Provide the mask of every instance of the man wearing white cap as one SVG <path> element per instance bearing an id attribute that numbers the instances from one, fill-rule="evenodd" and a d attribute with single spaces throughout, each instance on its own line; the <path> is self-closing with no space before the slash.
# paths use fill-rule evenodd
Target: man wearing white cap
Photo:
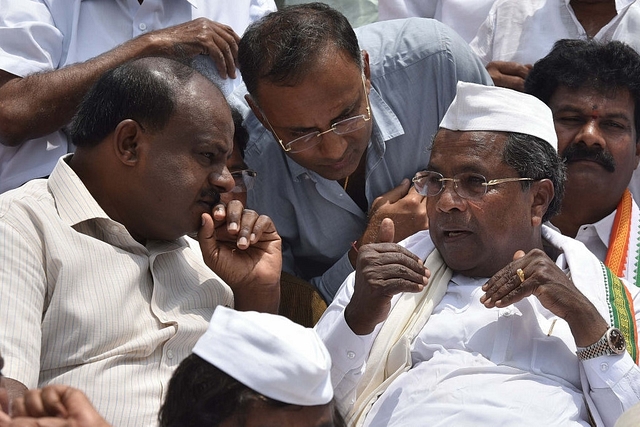
<path id="1" fill-rule="evenodd" d="M 558 210 L 563 194 L 564 168 L 556 153 L 557 141 L 550 110 L 538 99 L 507 89 L 459 83 L 457 95 L 439 126 L 427 169 L 414 177 L 415 188 L 426 197 L 430 229 L 413 235 L 400 244 L 378 243 L 361 247 L 355 273 L 348 278 L 316 328 L 333 357 L 332 377 L 337 399 L 348 407 L 350 424 L 370 426 L 498 425 L 538 426 L 613 425 L 618 416 L 640 400 L 640 369 L 636 364 L 638 350 L 636 341 L 639 315 L 640 290 L 616 278 L 581 244 L 541 224 Z M 383 223 L 383 242 L 390 242 L 394 225 Z"/>
<path id="2" fill-rule="evenodd" d="M 214 312 L 208 329 L 194 347 L 193 354 L 185 359 L 176 370 L 170 382 L 165 402 L 160 413 L 160 427 L 245 426 L 340 427 L 344 422 L 333 402 L 333 391 L 330 375 L 331 361 L 329 353 L 315 331 L 301 326 L 281 316 L 255 312 L 239 312 L 219 305 Z"/>

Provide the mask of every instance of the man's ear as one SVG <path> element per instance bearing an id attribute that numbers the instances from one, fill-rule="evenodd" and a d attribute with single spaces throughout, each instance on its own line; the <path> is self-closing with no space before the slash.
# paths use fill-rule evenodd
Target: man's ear
<path id="1" fill-rule="evenodd" d="M 637 169 L 637 167 L 640 161 L 640 136 L 638 136 L 635 146 L 635 165 Z"/>
<path id="2" fill-rule="evenodd" d="M 532 226 L 539 226 L 543 223 L 543 218 L 547 211 L 555 195 L 554 187 L 552 181 L 548 179 L 543 179 L 538 181 L 534 181 L 531 185 L 532 203 L 531 208 Z"/>
<path id="3" fill-rule="evenodd" d="M 129 119 L 125 119 L 117 125 L 112 137 L 112 144 L 117 157 L 123 164 L 131 166 L 135 165 L 139 160 L 141 139 L 144 135 L 144 130 L 135 120 Z"/>
<path id="4" fill-rule="evenodd" d="M 369 56 L 367 51 L 366 50 L 362 50 L 361 52 L 363 64 L 363 71 L 365 78 L 367 81 L 367 83 L 369 83 L 370 77 L 370 73 Z"/>

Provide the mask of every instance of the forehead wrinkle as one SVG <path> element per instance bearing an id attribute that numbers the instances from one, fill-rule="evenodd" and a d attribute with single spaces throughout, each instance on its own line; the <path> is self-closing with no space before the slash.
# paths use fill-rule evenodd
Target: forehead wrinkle
<path id="1" fill-rule="evenodd" d="M 495 155 L 503 163 L 502 149 L 497 152 L 495 149 L 498 137 L 505 134 L 503 132 L 481 131 L 452 131 L 448 130 L 449 135 L 455 134 L 459 137 L 453 140 L 446 138 L 444 133 L 440 139 L 437 134 L 432 147 L 432 152 L 429 164 L 429 168 L 434 170 L 450 166 L 452 157 L 445 151 L 450 150 L 456 151 L 453 158 L 457 161 L 455 167 L 455 173 L 466 172 L 470 172 L 483 173 L 488 170 L 484 166 L 486 161 L 492 159 Z M 438 153 L 439 146 L 444 147 L 445 153 Z M 432 161 L 435 157 L 437 161 L 435 165 Z M 438 160 L 443 165 L 438 165 Z"/>

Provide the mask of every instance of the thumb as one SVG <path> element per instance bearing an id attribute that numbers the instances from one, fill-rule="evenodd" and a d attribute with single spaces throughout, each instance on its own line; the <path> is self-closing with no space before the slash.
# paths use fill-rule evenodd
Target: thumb
<path id="1" fill-rule="evenodd" d="M 521 250 L 517 250 L 519 251 L 516 251 L 513 257 L 513 261 L 515 261 L 525 256 L 525 252 Z"/>
<path id="2" fill-rule="evenodd" d="M 201 217 L 202 219 L 202 224 L 197 234 L 197 238 L 206 261 L 208 255 L 215 251 L 218 245 L 217 244 L 215 228 L 213 219 L 211 215 L 207 213 L 203 213 Z"/>
<path id="3" fill-rule="evenodd" d="M 395 225 L 393 221 L 389 218 L 384 218 L 380 224 L 378 233 L 377 238 L 377 243 L 393 243 L 395 234 Z"/>

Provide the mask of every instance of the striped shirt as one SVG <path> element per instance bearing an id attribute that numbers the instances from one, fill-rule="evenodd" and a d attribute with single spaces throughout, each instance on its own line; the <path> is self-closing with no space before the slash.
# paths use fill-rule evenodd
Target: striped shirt
<path id="1" fill-rule="evenodd" d="M 157 425 L 156 417 L 173 370 L 190 353 L 198 338 L 205 332 L 215 305 L 233 306 L 233 296 L 230 288 L 205 265 L 184 239 L 169 242 L 150 241 L 143 245 L 134 240 L 123 225 L 109 218 L 66 162 L 67 156 L 59 161 L 49 179 L 31 181 L 22 187 L 0 196 L 0 352 L 5 359 L 4 374 L 32 388 L 54 383 L 68 384 L 85 391 L 99 411 L 114 425 L 135 427 Z"/>

